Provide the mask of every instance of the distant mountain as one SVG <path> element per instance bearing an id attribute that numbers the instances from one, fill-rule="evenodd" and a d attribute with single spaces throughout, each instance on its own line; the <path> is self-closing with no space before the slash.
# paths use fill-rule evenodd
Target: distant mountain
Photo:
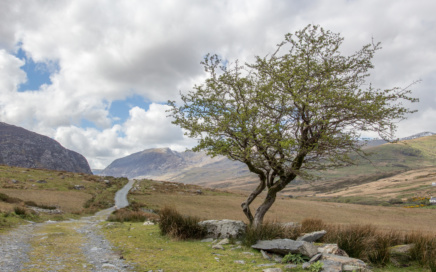
<path id="1" fill-rule="evenodd" d="M 399 141 L 403 141 L 408 140 L 415 139 L 423 137 L 435 135 L 435 133 L 431 132 L 420 132 L 422 133 L 415 134 L 407 137 L 401 138 L 400 137 Z M 366 148 L 371 147 L 373 147 L 381 145 L 387 143 L 387 141 L 381 139 L 377 139 L 377 138 L 375 139 L 368 139 L 365 145 Z"/>
<path id="2" fill-rule="evenodd" d="M 0 164 L 29 168 L 41 168 L 53 170 L 62 170 L 72 172 L 76 172 L 92 174 L 90 167 L 85 157 L 78 153 L 67 149 L 63 147 L 56 141 L 50 138 L 27 130 L 23 128 L 0 122 Z"/>
<path id="3" fill-rule="evenodd" d="M 189 151 L 183 152 L 177 152 L 167 148 L 157 148 L 153 149 L 149 149 L 115 160 L 105 169 L 99 175 L 122 176 L 132 178 L 147 178 L 171 181 L 175 181 L 185 183 L 206 185 L 217 182 L 222 183 L 230 180 L 234 182 L 235 178 L 251 176 L 251 174 L 243 163 L 231 161 L 221 155 L 214 158 L 209 157 L 203 152 L 193 152 Z"/>
<path id="4" fill-rule="evenodd" d="M 159 148 L 157 149 L 148 149 L 116 160 L 100 173 L 101 175 L 122 176 L 130 178 L 147 178 L 179 182 L 219 188 L 239 189 L 244 190 L 253 188 L 258 182 L 258 177 L 249 171 L 246 165 L 240 162 L 230 160 L 221 156 L 210 158 L 203 152 L 179 152 L 173 151 L 168 148 Z M 396 144 L 386 144 L 368 148 L 367 151 L 371 152 L 370 161 L 361 159 L 360 165 L 322 173 L 322 179 L 318 180 L 346 179 L 359 176 L 359 180 L 364 176 L 382 176 L 386 173 L 402 171 L 427 166 L 436 165 L 436 155 L 428 154 L 427 150 L 436 150 L 433 146 L 436 142 L 436 136 L 422 138 L 418 135 L 426 136 L 431 134 L 427 132 L 411 136 L 414 140 L 403 141 Z M 302 181 L 295 181 L 291 186 L 300 186 Z"/>

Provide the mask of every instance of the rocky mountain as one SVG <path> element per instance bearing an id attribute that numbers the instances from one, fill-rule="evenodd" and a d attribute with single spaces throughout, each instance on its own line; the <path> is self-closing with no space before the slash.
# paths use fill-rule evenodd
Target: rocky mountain
<path id="1" fill-rule="evenodd" d="M 27 130 L 23 128 L 0 122 L 0 164 L 29 168 L 41 168 L 53 170 L 62 170 L 72 172 L 78 172 L 92 174 L 90 167 L 85 157 L 78 153 L 67 149 L 62 146 L 56 141 L 50 138 Z"/>
<path id="2" fill-rule="evenodd" d="M 157 148 L 153 149 L 149 149 L 115 160 L 105 169 L 100 173 L 101 175 L 120 176 L 131 178 L 147 178 L 163 180 L 171 180 L 188 183 L 204 184 L 225 179 L 228 173 L 233 177 L 237 173 L 248 173 L 244 164 L 231 161 L 224 157 L 218 157 L 212 158 L 208 156 L 203 152 L 190 152 L 192 151 L 180 152 L 174 151 L 168 148 Z"/>

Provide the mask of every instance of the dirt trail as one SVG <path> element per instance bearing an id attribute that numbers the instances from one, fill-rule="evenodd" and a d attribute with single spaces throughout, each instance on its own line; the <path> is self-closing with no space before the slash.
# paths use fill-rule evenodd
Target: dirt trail
<path id="1" fill-rule="evenodd" d="M 101 211 L 94 216 L 83 218 L 79 220 L 73 220 L 58 222 L 49 221 L 42 223 L 33 223 L 21 226 L 5 234 L 0 235 L 0 271 L 4 272 L 31 271 L 133 271 L 133 267 L 127 264 L 100 232 L 100 222 L 104 221 L 107 217 L 115 208 L 114 207 L 106 210 Z M 133 181 L 129 181 L 129 183 L 118 192 L 115 200 L 116 206 L 121 207 L 128 205 L 126 196 L 133 184 Z"/>

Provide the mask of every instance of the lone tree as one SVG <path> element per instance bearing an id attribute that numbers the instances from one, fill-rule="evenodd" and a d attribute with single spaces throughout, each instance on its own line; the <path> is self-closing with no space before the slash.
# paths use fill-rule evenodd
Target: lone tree
<path id="1" fill-rule="evenodd" d="M 265 57 L 256 57 L 254 64 L 239 65 L 237 61 L 232 65 L 225 65 L 217 55 L 207 55 L 202 63 L 209 76 L 201 86 L 194 86 L 194 90 L 185 95 L 181 94 L 183 106 L 176 106 L 175 100 L 168 102 L 171 107 L 170 114 L 174 119 L 173 123 L 186 130 L 188 136 L 200 139 L 194 151 L 205 150 L 209 156 L 224 155 L 231 159 L 245 163 L 250 171 L 258 175 L 259 183 L 257 187 L 241 205 L 244 213 L 253 226 L 261 225 L 265 215 L 275 201 L 276 195 L 298 176 L 309 178 L 314 170 L 322 170 L 354 164 L 349 154 L 356 153 L 365 157 L 359 137 L 363 131 L 375 131 L 384 139 L 392 140 L 396 127 L 395 122 L 404 119 L 407 114 L 414 112 L 403 106 L 402 101 L 418 102 L 418 100 L 409 96 L 411 91 L 397 87 L 383 90 L 373 88 L 371 84 L 366 84 L 365 80 L 369 75 L 368 71 L 373 68 L 371 61 L 375 52 L 381 48 L 379 44 L 370 43 L 350 56 L 343 56 L 339 51 L 343 38 L 318 26 L 310 25 L 292 35 L 288 33 L 273 55 Z M 250 206 L 253 200 L 267 187 L 266 197 L 253 216 Z"/>

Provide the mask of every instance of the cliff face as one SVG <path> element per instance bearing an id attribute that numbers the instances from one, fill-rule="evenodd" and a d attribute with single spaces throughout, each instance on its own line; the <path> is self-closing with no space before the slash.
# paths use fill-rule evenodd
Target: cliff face
<path id="1" fill-rule="evenodd" d="M 78 153 L 67 149 L 63 147 L 56 141 L 50 138 L 27 130 L 23 128 L 0 122 L 0 164 L 29 168 L 41 168 L 55 170 L 62 170 L 72 172 L 76 172 L 92 174 L 90 167 L 85 157 Z"/>

